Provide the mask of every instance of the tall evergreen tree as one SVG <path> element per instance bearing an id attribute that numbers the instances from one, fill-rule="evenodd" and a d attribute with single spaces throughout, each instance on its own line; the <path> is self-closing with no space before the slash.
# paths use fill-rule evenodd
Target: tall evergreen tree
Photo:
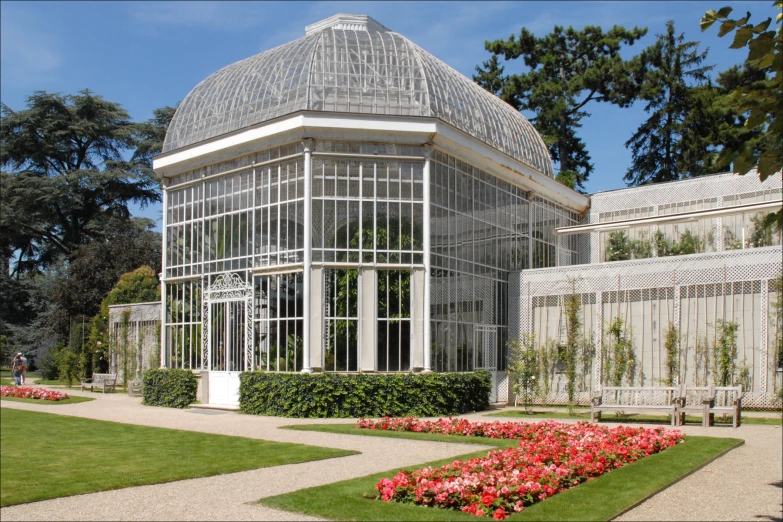
<path id="1" fill-rule="evenodd" d="M 51 94 L 39 91 L 29 97 L 27 109 L 17 112 L 4 105 L 0 106 L 2 121 L 0 128 L 0 164 L 2 171 L 3 204 L 0 213 L 0 230 L 3 234 L 2 255 L 16 254 L 15 270 L 37 270 L 51 262 L 59 254 L 70 256 L 78 246 L 107 235 L 117 219 L 129 219 L 128 205 L 133 202 L 142 206 L 160 200 L 159 188 L 145 157 L 125 160 L 137 150 L 139 128 L 119 104 L 107 101 L 86 90 L 74 95 Z"/>
<path id="2" fill-rule="evenodd" d="M 636 62 L 635 78 L 640 79 L 639 98 L 647 102 L 645 110 L 650 116 L 624 145 L 632 150 L 633 161 L 624 178 L 629 185 L 634 186 L 651 183 L 675 180 L 702 173 L 697 164 L 706 155 L 710 139 L 710 122 L 705 119 L 709 102 L 695 95 L 691 87 L 707 81 L 707 74 L 713 67 L 703 65 L 708 51 L 699 52 L 697 42 L 685 42 L 684 34 L 676 35 L 674 22 L 670 20 L 666 23 L 667 33 L 657 35 L 657 41 L 641 53 Z"/>
<path id="3" fill-rule="evenodd" d="M 542 136 L 554 161 L 559 164 L 558 180 L 582 190 L 593 168 L 586 145 L 577 134 L 582 119 L 589 114 L 582 109 L 590 102 L 603 102 L 625 107 L 634 100 L 636 86 L 631 74 L 631 63 L 620 56 L 622 46 L 629 46 L 646 34 L 646 28 L 628 30 L 617 25 L 605 33 L 600 27 L 588 26 L 581 30 L 556 26 L 553 32 L 539 39 L 528 30 L 522 29 L 518 38 L 512 35 L 508 39 L 485 43 L 485 48 L 494 55 L 478 69 L 473 81 L 497 95 L 516 109 L 536 113 L 531 121 Z M 507 60 L 522 58 L 529 71 L 525 73 L 503 76 L 503 69 L 497 59 L 501 55 Z"/>

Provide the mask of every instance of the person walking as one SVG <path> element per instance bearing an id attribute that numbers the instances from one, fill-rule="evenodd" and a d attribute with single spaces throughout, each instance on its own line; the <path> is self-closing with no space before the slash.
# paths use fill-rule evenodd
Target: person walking
<path id="1" fill-rule="evenodd" d="M 12 367 L 12 373 L 14 377 L 14 383 L 18 386 L 22 383 L 23 373 L 26 368 L 25 364 L 23 362 L 23 357 L 22 353 L 18 353 L 13 360 Z"/>
<path id="2" fill-rule="evenodd" d="M 25 356 L 21 353 L 21 358 L 22 366 L 21 364 L 22 372 L 22 376 L 21 381 L 22 385 L 26 385 L 26 378 L 28 366 L 29 366 L 28 361 Z"/>

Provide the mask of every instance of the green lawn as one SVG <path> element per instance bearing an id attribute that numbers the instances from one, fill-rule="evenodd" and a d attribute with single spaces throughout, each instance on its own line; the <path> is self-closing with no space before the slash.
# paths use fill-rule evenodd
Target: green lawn
<path id="1" fill-rule="evenodd" d="M 8 505 L 98 491 L 229 473 L 259 468 L 349 455 L 355 452 L 297 444 L 293 444 L 108 422 L 6 408 L 0 409 L 0 505 Z M 35 460 L 34 470 L 29 465 L 31 457 Z"/>
<path id="2" fill-rule="evenodd" d="M 555 419 L 569 419 L 590 420 L 590 413 L 585 413 L 570 415 L 566 412 L 556 411 L 535 411 L 531 414 L 526 413 L 522 410 L 506 410 L 499 412 L 487 414 L 484 416 L 493 417 L 520 418 L 534 421 L 548 418 Z M 612 422 L 618 422 L 649 423 L 669 425 L 671 419 L 666 415 L 634 415 L 629 414 L 620 416 L 604 413 L 601 421 Z M 741 424 L 768 425 L 783 425 L 783 420 L 779 417 L 758 417 L 742 416 Z M 702 417 L 686 415 L 685 424 L 702 424 Z M 723 418 L 715 417 L 715 424 L 731 424 L 731 417 Z"/>
<path id="3" fill-rule="evenodd" d="M 94 398 L 75 396 L 71 396 L 70 398 L 57 401 L 52 401 L 37 399 L 6 397 L 0 397 L 0 400 L 9 401 L 30 403 L 34 404 L 51 405 L 73 404 L 75 403 L 86 402 L 95 400 Z"/>
<path id="4" fill-rule="evenodd" d="M 741 439 L 725 439 L 689 436 L 684 443 L 607 474 L 527 508 L 523 512 L 510 516 L 508 520 L 609 520 L 720 455 L 743 443 Z M 476 520 L 475 516 L 456 511 L 395 503 L 387 503 L 365 498 L 376 494 L 375 485 L 380 479 L 393 477 L 399 470 L 393 469 L 382 473 L 262 499 L 258 503 L 270 507 L 335 520 Z M 506 448 L 513 441 L 472 437 L 422 434 L 417 433 L 358 430 L 351 425 L 332 425 L 286 427 L 293 429 L 375 436 L 382 436 L 467 443 L 478 443 Z M 422 464 L 415 467 L 438 466 L 453 462 L 455 457 Z M 462 460 L 486 455 L 486 450 L 457 457 Z"/>

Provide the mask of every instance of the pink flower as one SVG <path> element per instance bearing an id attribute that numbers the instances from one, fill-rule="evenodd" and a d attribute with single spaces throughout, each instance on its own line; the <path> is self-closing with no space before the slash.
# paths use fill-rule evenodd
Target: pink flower
<path id="1" fill-rule="evenodd" d="M 385 418 L 378 421 L 361 419 L 356 428 L 455 434 L 519 439 L 519 447 L 491 451 L 485 457 L 472 459 L 466 462 L 456 461 L 439 468 L 425 468 L 415 471 L 401 471 L 391 479 L 382 479 L 376 486 L 383 500 L 457 509 L 480 517 L 492 513 L 493 518 L 502 519 L 510 512 L 521 512 L 524 507 L 590 480 L 608 471 L 670 447 L 684 439 L 682 433 L 674 430 L 621 427 L 612 428 L 585 423 L 565 424 L 554 422 L 529 423 L 471 422 L 465 419 L 440 419 L 436 421 L 424 421 L 412 418 L 398 419 Z"/>

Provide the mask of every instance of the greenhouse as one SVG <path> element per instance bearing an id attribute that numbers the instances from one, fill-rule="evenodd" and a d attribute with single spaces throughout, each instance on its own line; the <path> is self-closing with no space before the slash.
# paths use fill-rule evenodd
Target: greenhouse
<path id="1" fill-rule="evenodd" d="M 768 265 L 750 283 L 759 307 L 769 310 L 769 282 L 780 263 L 780 236 L 752 228 L 759 215 L 780 206 L 780 175 L 761 186 L 756 176 L 726 177 L 728 191 L 712 194 L 696 187 L 686 199 L 661 205 L 667 197 L 644 188 L 587 197 L 556 182 L 548 151 L 538 132 L 519 112 L 404 37 L 366 16 L 339 14 L 307 27 L 302 38 L 227 66 L 199 83 L 182 101 L 168 129 L 163 152 L 153 163 L 164 185 L 161 366 L 194 370 L 201 376 L 201 403 L 237 405 L 240 372 L 461 372 L 484 368 L 493 375 L 492 403 L 513 400 L 506 368 L 508 340 L 537 331 L 542 343 L 559 332 L 555 319 L 540 321 L 540 303 L 562 294 L 560 286 L 528 284 L 528 278 L 554 277 L 559 283 L 570 277 L 564 267 L 583 264 L 607 267 L 624 263 L 649 263 L 668 255 L 724 256 L 758 247 Z M 583 333 L 600 338 L 601 316 L 584 306 L 593 326 Z M 667 285 L 654 287 L 656 292 L 686 292 Z M 657 334 L 644 350 L 660 350 Z M 584 299 L 595 299 L 597 290 L 591 286 Z M 613 300 L 611 287 L 597 298 Z M 705 178 L 704 186 L 725 186 Z"/>
<path id="2" fill-rule="evenodd" d="M 155 159 L 154 168 L 164 180 L 164 240 L 162 365 L 204 371 L 210 404 L 236 404 L 239 372 L 257 369 L 280 372 L 373 372 L 462 371 L 483 368 L 493 372 L 498 383 L 505 380 L 503 351 L 508 337 L 508 277 L 513 270 L 569 264 L 579 257 L 573 239 L 556 239 L 554 228 L 576 224 L 589 199 L 555 182 L 548 151 L 538 133 L 522 115 L 407 39 L 366 16 L 338 15 L 307 27 L 302 38 L 230 65 L 202 81 L 181 103 L 169 127 L 163 153 Z"/>

